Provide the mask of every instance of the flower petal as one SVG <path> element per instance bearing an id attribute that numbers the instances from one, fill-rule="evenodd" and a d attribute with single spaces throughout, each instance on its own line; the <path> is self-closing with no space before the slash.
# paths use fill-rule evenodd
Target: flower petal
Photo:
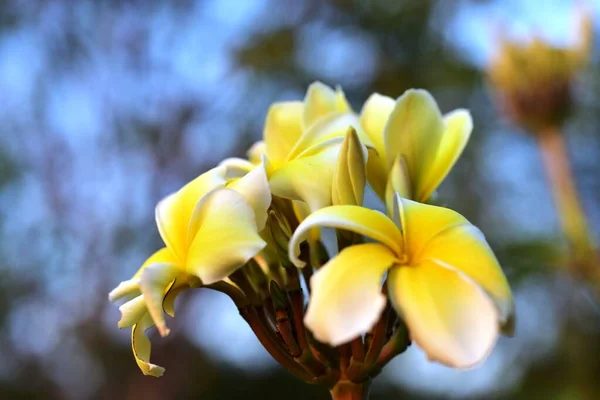
<path id="1" fill-rule="evenodd" d="M 164 368 L 149 362 L 151 351 L 151 344 L 145 333 L 147 329 L 153 326 L 152 318 L 147 313 L 141 320 L 140 322 L 133 326 L 131 338 L 132 344 L 132 348 L 136 362 L 144 375 L 158 377 L 162 376 L 165 370 Z"/>
<path id="2" fill-rule="evenodd" d="M 210 193 L 200 202 L 194 212 L 194 216 L 198 229 L 188 251 L 187 262 L 187 272 L 196 276 L 201 279 L 202 283 L 207 285 L 223 279 L 240 267 L 257 254 L 266 244 L 258 234 L 255 218 L 254 211 L 242 195 L 232 189 L 222 188 Z"/>
<path id="3" fill-rule="evenodd" d="M 367 173 L 368 181 L 373 189 L 380 199 L 384 200 L 386 193 L 386 185 L 388 181 L 388 169 L 386 164 L 380 154 L 373 149 L 369 149 L 369 154 L 367 162 Z"/>
<path id="4" fill-rule="evenodd" d="M 429 166 L 423 186 L 421 194 L 421 199 L 427 199 L 434 191 L 448 174 L 454 165 L 464 149 L 468 141 L 473 128 L 473 123 L 470 113 L 466 110 L 456 110 L 444 116 L 444 121 L 445 129 L 440 142 L 434 162 Z"/>
<path id="5" fill-rule="evenodd" d="M 345 249 L 316 272 L 311 279 L 311 297 L 305 318 L 305 324 L 313 333 L 316 339 L 324 343 L 336 346 L 349 341 L 369 330 L 377 320 L 386 303 L 386 298 L 381 292 L 382 277 L 385 273 L 396 261 L 396 255 L 386 247 L 380 244 L 371 243 L 351 246 Z"/>
<path id="6" fill-rule="evenodd" d="M 376 151 L 371 151 L 367 163 L 367 174 L 372 188 L 383 201 L 386 195 L 386 185 L 388 181 L 388 165 L 386 159 L 386 150 L 383 135 L 387 122 L 393 110 L 396 103 L 391 97 L 383 96 L 377 93 L 373 93 L 366 101 L 360 114 L 360 123 L 371 140 L 374 146 Z"/>
<path id="7" fill-rule="evenodd" d="M 225 178 L 228 182 L 231 180 L 243 177 L 252 170 L 256 166 L 251 162 L 241 158 L 236 157 L 226 158 L 226 159 L 219 163 L 219 166 L 225 167 Z M 260 162 L 260 155 L 258 162 Z"/>
<path id="8" fill-rule="evenodd" d="M 358 118 L 355 114 L 348 113 L 333 112 L 320 119 L 304 132 L 288 155 L 288 160 L 292 160 L 304 156 L 309 149 L 329 140 L 339 138 L 343 140 L 350 127 L 355 129 L 361 142 L 366 146 L 370 148 L 374 147 L 370 139 L 366 134 L 361 126 Z"/>
<path id="9" fill-rule="evenodd" d="M 254 210 L 258 230 L 261 231 L 265 226 L 267 218 L 267 211 L 271 203 L 271 194 L 266 172 L 263 163 L 259 164 L 243 177 L 234 181 L 227 185 L 227 187 L 234 190 L 242 195 Z"/>
<path id="10" fill-rule="evenodd" d="M 155 214 L 158 227 L 161 237 L 167 246 L 179 260 L 185 259 L 186 248 L 188 243 L 188 233 L 191 215 L 197 203 L 205 194 L 218 187 L 224 186 L 226 182 L 225 177 L 226 169 L 223 165 L 212 169 L 201 175 L 186 185 L 177 192 L 167 197 L 158 203 Z"/>
<path id="11" fill-rule="evenodd" d="M 427 261 L 414 266 L 393 268 L 388 277 L 388 285 L 390 296 L 394 306 L 403 317 L 410 331 L 413 340 L 423 349 L 430 359 L 452 367 L 461 368 L 471 367 L 483 361 L 491 351 L 498 335 L 497 310 L 491 300 L 478 286 L 456 272 Z"/>
<path id="12" fill-rule="evenodd" d="M 335 91 L 328 86 L 318 81 L 313 83 L 308 87 L 304 102 L 303 128 L 307 129 L 314 123 L 321 118 L 332 112 L 349 112 L 351 109 L 343 93 L 340 88 Z"/>
<path id="13" fill-rule="evenodd" d="M 324 227 L 342 229 L 348 230 L 374 239 L 389 247 L 396 255 L 401 253 L 402 234 L 390 219 L 380 212 L 358 206 L 344 205 L 327 207 L 314 212 L 301 223 L 296 230 L 290 241 L 289 248 L 289 256 L 291 261 L 298 267 L 303 267 L 305 263 L 298 259 L 300 252 L 300 243 L 306 239 L 311 229 L 317 227 Z"/>
<path id="14" fill-rule="evenodd" d="M 470 224 L 467 219 L 458 213 L 447 208 L 424 204 L 404 198 L 398 197 L 397 204 L 399 208 L 399 213 L 402 224 L 402 230 L 405 234 L 404 237 L 407 251 L 412 259 L 421 259 L 421 253 L 430 240 L 440 233 L 445 231 L 452 227 L 466 224 Z"/>
<path id="15" fill-rule="evenodd" d="M 260 163 L 263 156 L 267 151 L 265 142 L 261 140 L 256 142 L 249 148 L 247 152 L 247 156 L 250 162 L 255 165 Z"/>
<path id="16" fill-rule="evenodd" d="M 135 273 L 133 278 L 139 278 L 143 270 L 148 266 L 155 263 L 176 263 L 177 260 L 172 252 L 165 246 L 164 248 L 160 249 L 154 253 L 147 259 L 145 261 L 137 272 Z"/>
<path id="17" fill-rule="evenodd" d="M 341 139 L 334 139 L 310 148 L 311 154 L 306 153 L 300 158 L 289 161 L 281 168 L 272 173 L 269 182 L 273 195 L 292 200 L 298 200 L 306 202 L 313 211 L 331 204 L 331 197 L 333 174 L 342 141 Z"/>
<path id="18" fill-rule="evenodd" d="M 178 295 L 185 290 L 193 287 L 200 286 L 191 282 L 187 279 L 177 278 L 169 287 L 166 292 L 163 299 L 162 306 L 164 312 L 168 315 L 173 318 L 175 317 L 175 301 Z"/>
<path id="19" fill-rule="evenodd" d="M 266 117 L 264 134 L 266 149 L 266 153 L 275 167 L 279 166 L 286 160 L 288 155 L 302 134 L 302 120 L 304 112 L 304 106 L 302 102 L 280 102 L 271 106 Z"/>
<path id="20" fill-rule="evenodd" d="M 334 169 L 332 187 L 332 203 L 338 205 L 346 204 L 349 205 L 362 205 L 366 183 L 366 163 L 368 155 L 367 150 L 361 143 L 355 130 L 350 128 L 341 146 L 337 162 Z"/>
<path id="21" fill-rule="evenodd" d="M 118 286 L 109 293 L 109 301 L 113 302 L 118 301 L 122 299 L 131 297 L 132 295 L 137 297 L 140 293 L 139 284 L 139 278 L 134 278 L 136 279 L 132 279 L 125 281 L 121 282 Z"/>
<path id="22" fill-rule="evenodd" d="M 128 298 L 130 299 L 141 294 L 139 286 L 139 278 L 143 270 L 148 266 L 155 263 L 175 263 L 176 261 L 173 255 L 169 249 L 165 247 L 152 254 L 142 265 L 134 275 L 132 279 L 122 282 L 114 289 L 109 294 L 109 300 L 113 302 Z"/>
<path id="23" fill-rule="evenodd" d="M 422 194 L 423 190 L 422 186 L 427 166 L 434 162 L 438 146 L 440 142 L 444 128 L 442 117 L 436 102 L 426 90 L 408 90 L 397 100 L 396 105 L 390 116 L 384 132 L 384 143 L 387 154 L 385 158 L 390 168 L 397 156 L 404 155 L 413 187 L 413 193 L 417 201 L 424 201 Z"/>
<path id="24" fill-rule="evenodd" d="M 140 277 L 140 288 L 146 304 L 148 311 L 152 318 L 161 336 L 168 336 L 169 330 L 166 326 L 162 307 L 165 294 L 174 281 L 181 272 L 180 268 L 173 264 L 165 263 L 155 263 L 145 268 Z"/>
<path id="25" fill-rule="evenodd" d="M 392 98 L 375 93 L 374 93 L 366 101 L 362 109 L 360 117 L 360 123 L 371 140 L 375 148 L 382 158 L 382 160 L 385 156 L 384 135 L 384 130 L 387 123 L 388 119 L 394 108 L 395 102 Z"/>
<path id="26" fill-rule="evenodd" d="M 121 313 L 121 318 L 118 323 L 118 328 L 126 328 L 130 327 L 139 322 L 146 313 L 147 309 L 145 301 L 143 296 L 140 295 L 125 303 L 118 308 Z"/>
<path id="27" fill-rule="evenodd" d="M 467 276 L 487 292 L 497 305 L 501 323 L 507 323 L 514 311 L 514 306 L 510 287 L 502 270 L 493 252 L 486 241 L 483 233 L 459 214 L 447 208 L 433 206 L 402 199 L 403 213 L 406 232 L 407 247 L 411 253 L 410 257 L 412 263 L 419 263 L 428 260 L 457 271 Z"/>
<path id="28" fill-rule="evenodd" d="M 387 182 L 385 199 L 388 215 L 392 214 L 392 209 L 395 203 L 395 198 L 397 195 L 403 198 L 412 198 L 411 185 L 410 178 L 408 174 L 408 168 L 404 156 L 401 155 L 397 157 L 390 171 Z"/>

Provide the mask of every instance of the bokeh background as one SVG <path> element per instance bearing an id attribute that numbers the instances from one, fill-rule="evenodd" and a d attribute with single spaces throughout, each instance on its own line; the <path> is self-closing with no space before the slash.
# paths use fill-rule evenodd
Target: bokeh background
<path id="1" fill-rule="evenodd" d="M 535 33 L 560 46 L 576 41 L 575 2 L 564 0 L 346 0 L 66 1 L 3 0 L 0 4 L 0 399 L 328 399 L 328 392 L 293 379 L 268 357 L 227 298 L 207 290 L 190 291 L 177 300 L 178 318 L 171 322 L 172 335 L 165 339 L 153 338 L 153 360 L 168 369 L 163 378 L 142 377 L 131 354 L 128 330 L 117 329 L 118 309 L 107 301 L 107 291 L 132 274 L 161 241 L 154 225 L 153 207 L 159 199 L 227 156 L 243 156 L 247 147 L 260 137 L 266 110 L 271 102 L 302 98 L 307 85 L 314 80 L 342 86 L 357 111 L 373 91 L 396 97 L 411 86 L 430 90 L 444 112 L 464 106 L 472 111 L 476 128 L 466 152 L 439 191 L 439 201 L 461 212 L 487 234 L 514 288 L 518 319 L 515 338 L 501 338 L 495 351 L 482 367 L 460 372 L 429 363 L 416 346 L 390 364 L 374 383 L 372 399 L 496 398 L 503 399 L 600 399 L 600 305 L 589 286 L 564 274 L 562 264 L 565 247 L 535 141 L 502 119 L 495 107 L 485 80 L 485 68 L 496 48 L 499 30 L 520 40 Z M 600 72 L 596 45 L 590 64 L 577 79 L 576 108 L 565 129 L 576 180 L 595 237 L 600 232 Z M 600 2 L 586 2 L 599 21 Z"/>

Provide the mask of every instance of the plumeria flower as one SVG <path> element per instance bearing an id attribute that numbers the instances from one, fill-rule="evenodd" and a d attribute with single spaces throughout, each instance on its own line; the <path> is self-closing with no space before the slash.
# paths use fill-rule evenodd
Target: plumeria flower
<path id="1" fill-rule="evenodd" d="M 364 105 L 360 117 L 360 122 L 378 152 L 370 157 L 368 163 L 369 182 L 377 194 L 386 201 L 389 210 L 393 202 L 393 194 L 398 191 L 403 197 L 422 202 L 426 202 L 449 172 L 464 149 L 472 130 L 472 120 L 468 111 L 461 109 L 442 115 L 433 97 L 426 90 L 408 90 L 395 101 L 391 98 L 374 93 Z"/>
<path id="2" fill-rule="evenodd" d="M 163 313 L 174 315 L 173 305 L 176 295 L 184 289 L 195 286 L 208 285 L 225 279 L 263 249 L 266 244 L 258 233 L 264 228 L 271 199 L 264 164 L 259 164 L 242 177 L 228 177 L 226 168 L 221 165 L 200 176 L 160 202 L 156 208 L 156 219 L 159 232 L 166 246 L 150 257 L 131 280 L 123 282 L 108 295 L 112 301 L 124 299 L 129 300 L 119 308 L 122 313 L 119 328 L 132 327 L 132 347 L 137 362 L 144 374 L 156 376 L 162 375 L 164 369 L 149 362 L 150 352 L 150 343 L 143 332 L 154 324 L 163 337 L 169 333 Z"/>
<path id="3" fill-rule="evenodd" d="M 270 187 L 273 194 L 279 197 L 305 203 L 308 207 L 299 213 L 304 216 L 309 212 L 332 204 L 332 186 L 333 176 L 341 146 L 350 126 L 356 131 L 362 145 L 372 147 L 371 141 L 360 125 L 358 117 L 352 110 L 340 88 L 334 90 L 318 81 L 309 86 L 303 102 L 297 101 L 275 103 L 269 110 L 265 121 L 264 142 L 257 142 L 248 153 L 251 160 L 256 160 L 262 150 L 270 165 L 268 171 Z"/>
<path id="4" fill-rule="evenodd" d="M 378 319 L 387 300 L 381 292 L 381 282 L 387 273 L 386 285 L 393 307 L 405 321 L 413 339 L 427 354 L 429 358 L 449 366 L 462 368 L 474 366 L 488 355 L 495 343 L 501 325 L 510 325 L 514 307 L 511 292 L 506 279 L 493 253 L 481 232 L 458 213 L 448 209 L 406 200 L 396 196 L 394 221 L 380 212 L 357 206 L 332 206 L 316 211 L 301 223 L 290 241 L 289 254 L 291 260 L 300 268 L 304 264 L 299 258 L 299 246 L 312 228 L 325 227 L 348 230 L 375 240 L 375 243 L 358 244 L 347 247 L 314 274 L 311 280 L 312 293 L 304 323 L 320 341 L 336 346 L 349 341 L 367 332 Z"/>

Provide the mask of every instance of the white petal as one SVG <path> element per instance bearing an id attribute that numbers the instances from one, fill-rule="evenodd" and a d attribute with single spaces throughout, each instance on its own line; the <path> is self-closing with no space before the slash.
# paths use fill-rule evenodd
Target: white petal
<path id="1" fill-rule="evenodd" d="M 142 294 L 129 301 L 125 303 L 118 308 L 121 313 L 121 318 L 118 323 L 118 328 L 125 328 L 130 327 L 139 322 L 142 317 L 146 314 L 147 310 L 146 304 Z"/>
<path id="2" fill-rule="evenodd" d="M 345 249 L 316 272 L 311 279 L 311 297 L 305 318 L 305 324 L 319 341 L 335 346 L 349 341 L 368 331 L 378 319 L 385 305 L 386 299 L 381 292 L 382 277 L 385 273 L 396 261 L 395 254 L 383 245 L 373 243 L 352 246 Z"/>
<path id="3" fill-rule="evenodd" d="M 169 335 L 169 330 L 166 326 L 162 306 L 164 297 L 167 290 L 171 284 L 180 273 L 180 269 L 176 265 L 165 263 L 156 263 L 145 268 L 140 277 L 140 287 L 150 314 L 159 332 L 163 337 Z"/>
<path id="4" fill-rule="evenodd" d="M 289 255 L 290 259 L 296 266 L 302 267 L 306 264 L 298 258 L 300 251 L 300 243 L 304 241 L 312 229 L 318 227 L 334 228 L 348 230 L 376 240 L 390 248 L 395 254 L 399 254 L 402 250 L 402 234 L 393 222 L 388 217 L 381 213 L 364 207 L 348 205 L 332 206 L 321 209 L 313 213 L 309 216 L 299 225 L 291 239 L 289 246 Z"/>
<path id="5" fill-rule="evenodd" d="M 210 284 L 225 278 L 261 251 L 267 245 L 258 234 L 255 218 L 254 211 L 242 195 L 235 191 L 227 188 L 216 190 L 205 197 L 198 205 L 194 213 L 195 224 L 199 227 L 189 249 L 187 257 L 187 272 L 198 277 L 205 284 Z"/>
<path id="6" fill-rule="evenodd" d="M 226 187 L 232 189 L 241 194 L 252 207 L 254 209 L 257 227 L 260 232 L 266 224 L 267 216 L 267 211 L 271 203 L 271 194 L 266 172 L 263 162 L 240 179 L 234 181 Z"/>
<path id="7" fill-rule="evenodd" d="M 394 306 L 405 320 L 414 341 L 423 349 L 430 359 L 455 368 L 469 368 L 481 362 L 488 356 L 495 344 L 499 332 L 498 319 L 498 312 L 493 302 L 484 291 L 466 277 L 454 271 L 439 266 L 431 262 L 424 262 L 418 265 L 392 268 L 388 277 L 389 294 Z"/>

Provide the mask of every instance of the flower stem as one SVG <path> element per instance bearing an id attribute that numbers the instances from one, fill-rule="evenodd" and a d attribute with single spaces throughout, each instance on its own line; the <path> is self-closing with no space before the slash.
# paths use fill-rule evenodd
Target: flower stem
<path id="1" fill-rule="evenodd" d="M 276 340 L 271 333 L 267 331 L 268 327 L 261 320 L 257 311 L 254 307 L 244 307 L 239 310 L 241 315 L 247 322 L 262 345 L 277 362 L 298 378 L 308 382 L 312 381 L 313 377 L 303 368 L 294 361 L 286 352 L 281 349 Z"/>
<path id="2" fill-rule="evenodd" d="M 336 383 L 336 384 L 330 391 L 333 400 L 367 400 L 369 397 L 370 381 L 358 383 L 343 380 Z"/>
<path id="3" fill-rule="evenodd" d="M 570 249 L 574 268 L 583 268 L 582 272 L 586 275 L 587 269 L 596 264 L 597 260 L 592 261 L 595 256 L 592 241 L 585 216 L 575 184 L 571 169 L 564 139 L 558 128 L 553 127 L 544 129 L 538 136 L 542 158 L 547 175 L 550 182 L 555 202 L 561 222 L 562 228 Z"/>
<path id="4" fill-rule="evenodd" d="M 403 322 L 400 322 L 389 341 L 382 348 L 377 359 L 373 373 L 378 374 L 381 369 L 396 356 L 404 352 L 411 343 L 408 330 L 406 326 Z"/>

